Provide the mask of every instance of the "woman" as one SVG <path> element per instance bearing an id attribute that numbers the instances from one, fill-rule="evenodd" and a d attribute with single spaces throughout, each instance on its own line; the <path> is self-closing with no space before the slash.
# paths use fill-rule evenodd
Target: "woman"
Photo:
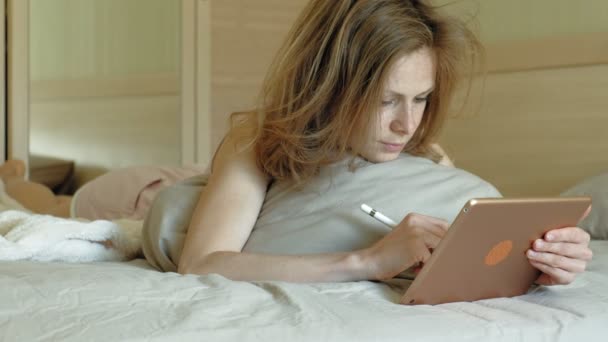
<path id="1" fill-rule="evenodd" d="M 144 251 L 149 261 L 162 270 L 196 274 L 217 273 L 234 280 L 277 280 L 298 282 L 374 280 L 391 278 L 419 262 L 426 262 L 448 227 L 448 221 L 409 210 L 420 204 L 410 199 L 422 196 L 440 182 L 476 184 L 473 190 L 461 191 L 458 203 L 443 203 L 460 191 L 452 191 L 426 206 L 460 207 L 463 196 L 499 196 L 494 188 L 484 182 L 475 183 L 474 176 L 434 164 L 441 157 L 432 147 L 446 114 L 448 104 L 459 81 L 474 63 L 480 46 L 469 30 L 456 20 L 442 16 L 425 1 L 403 0 L 312 0 L 302 12 L 270 68 L 256 112 L 234 114 L 232 128 L 217 151 L 208 178 L 163 192 L 156 200 L 145 224 Z M 350 229 L 348 237 L 330 233 L 334 227 L 326 224 L 333 217 L 314 223 L 313 218 L 335 208 L 307 212 L 298 205 L 288 206 L 284 203 L 307 203 L 310 207 L 353 183 L 341 180 L 361 174 L 381 175 L 378 183 L 400 171 L 404 176 L 396 184 L 414 183 L 425 175 L 436 175 L 435 180 L 402 197 L 402 212 L 410 212 L 395 228 L 373 238 L 356 236 L 357 230 L 366 231 L 367 225 L 342 225 L 340 232 Z M 542 272 L 537 284 L 570 284 L 591 258 L 588 234 L 578 227 L 552 230 L 534 244 L 528 255 L 531 264 Z M 398 163 L 405 165 L 401 170 L 391 166 Z M 318 197 L 311 196 L 310 188 L 318 192 Z M 343 211 L 355 221 L 353 212 Z M 326 178 L 338 177 L 332 184 Z M 317 186 L 326 183 L 328 191 Z M 409 168 L 421 171 L 412 175 Z M 282 227 L 272 225 L 280 220 Z"/>
<path id="2" fill-rule="evenodd" d="M 233 126 L 216 153 L 210 173 L 166 188 L 155 199 L 144 224 L 143 249 L 148 262 L 162 270 L 196 274 L 217 273 L 234 280 L 280 280 L 293 282 L 375 280 L 391 278 L 418 263 L 426 262 L 464 201 L 474 197 L 495 197 L 500 195 L 490 184 L 464 171 L 440 165 L 442 153 L 434 143 L 446 115 L 453 92 L 473 65 L 480 49 L 476 38 L 458 21 L 442 16 L 423 0 L 312 0 L 303 11 L 278 54 L 268 74 L 257 110 L 233 115 Z M 534 243 L 528 254 L 531 265 L 542 271 L 537 284 L 569 284 L 593 256 L 588 246 L 589 235 L 576 226 L 551 231 Z M 375 222 L 365 221 L 357 209 L 364 200 L 383 204 L 378 209 L 402 219 L 395 229 L 389 230 Z M 91 208 L 104 208 L 94 203 Z"/>

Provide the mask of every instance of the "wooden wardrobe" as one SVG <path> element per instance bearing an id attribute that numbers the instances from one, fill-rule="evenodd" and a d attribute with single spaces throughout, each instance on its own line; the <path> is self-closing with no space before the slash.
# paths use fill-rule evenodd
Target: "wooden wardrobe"
<path id="1" fill-rule="evenodd" d="M 207 163 L 211 155 L 210 70 L 210 0 L 179 0 L 180 22 L 178 48 L 180 52 L 179 71 L 175 74 L 144 75 L 121 82 L 112 80 L 96 84 L 93 89 L 86 81 L 72 81 L 34 87 L 30 84 L 30 7 L 33 0 L 0 0 L 1 20 L 7 20 L 7 40 L 1 43 L 6 45 L 8 59 L 4 61 L 4 55 L 0 54 L 0 62 L 6 66 L 7 74 L 0 67 L 0 77 L 7 81 L 0 84 L 1 92 L 2 116 L 5 120 L 0 120 L 0 150 L 3 160 L 14 158 L 28 161 L 31 153 L 29 133 L 31 128 L 30 114 L 33 110 L 30 100 L 39 87 L 58 94 L 67 89 L 82 93 L 80 97 L 100 95 L 111 96 L 116 92 L 117 102 L 124 101 L 125 92 L 135 98 L 162 93 L 178 109 L 174 119 L 178 121 L 174 138 L 177 148 L 170 157 L 155 158 L 155 149 L 160 151 L 163 147 L 160 139 L 144 139 L 140 136 L 146 132 L 146 118 L 140 121 L 141 126 L 130 128 L 134 135 L 129 138 L 133 143 L 148 149 L 141 153 L 133 153 L 132 157 L 110 166 L 125 166 L 130 162 L 134 164 L 164 164 L 168 163 L 179 164 Z M 155 109 L 155 103 L 151 101 L 148 107 L 152 113 Z M 107 125 L 122 124 L 113 119 L 108 121 Z M 3 32 L 5 25 L 0 24 L 1 36 L 5 36 Z M 122 104 L 123 110 L 128 111 L 128 104 Z M 117 93 L 122 88 L 123 93 Z"/>

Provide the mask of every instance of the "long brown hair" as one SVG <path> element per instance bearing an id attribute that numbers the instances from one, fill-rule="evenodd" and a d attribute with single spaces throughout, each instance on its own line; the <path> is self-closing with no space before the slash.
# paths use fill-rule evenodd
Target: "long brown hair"
<path id="1" fill-rule="evenodd" d="M 365 138 L 376 123 L 376 117 L 390 69 L 399 58 L 423 47 L 430 47 L 434 53 L 436 68 L 435 86 L 418 129 L 403 151 L 437 161 L 439 157 L 429 146 L 437 137 L 444 120 L 455 88 L 465 71 L 471 71 L 482 48 L 474 35 L 461 21 L 439 14 L 436 8 L 421 0 L 311 0 L 301 13 L 275 58 L 265 79 L 256 110 L 251 112 L 233 113 L 232 118 L 232 131 L 254 145 L 258 167 L 273 179 L 289 178 L 302 182 L 315 175 L 321 166 L 342 159 L 351 147 L 347 143 L 352 136 Z"/>

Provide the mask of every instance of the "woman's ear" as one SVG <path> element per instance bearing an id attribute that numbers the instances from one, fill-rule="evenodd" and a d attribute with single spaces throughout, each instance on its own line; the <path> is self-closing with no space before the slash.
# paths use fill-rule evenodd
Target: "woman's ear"
<path id="1" fill-rule="evenodd" d="M 455 167 L 453 162 L 447 154 L 440 146 L 438 143 L 433 143 L 435 144 L 431 144 L 431 148 L 437 153 L 441 155 L 441 159 L 439 160 L 438 164 L 447 166 L 451 167 Z"/>

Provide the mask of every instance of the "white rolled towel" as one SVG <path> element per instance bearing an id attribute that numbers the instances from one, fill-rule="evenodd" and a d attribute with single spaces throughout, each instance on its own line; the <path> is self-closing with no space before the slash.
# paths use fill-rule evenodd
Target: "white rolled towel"
<path id="1" fill-rule="evenodd" d="M 67 219 L 44 215 L 33 214 L 16 210 L 0 211 L 0 260 L 23 260 L 46 261 L 81 262 L 104 261 L 120 261 L 133 259 L 141 253 L 141 221 L 125 220 L 108 221 L 100 220 L 90 222 L 74 219 Z"/>

